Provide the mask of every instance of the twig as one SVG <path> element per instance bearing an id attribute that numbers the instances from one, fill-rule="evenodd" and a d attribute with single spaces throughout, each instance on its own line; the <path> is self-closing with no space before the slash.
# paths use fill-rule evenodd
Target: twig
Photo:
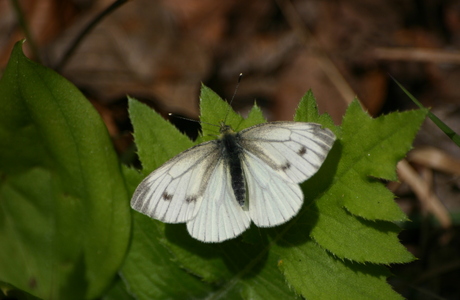
<path id="1" fill-rule="evenodd" d="M 414 162 L 436 170 L 459 176 L 460 176 L 460 160 L 454 157 L 439 149 L 432 147 L 426 147 L 422 148 L 418 148 L 414 149 L 409 153 L 407 158 L 410 162 Z"/>
<path id="2" fill-rule="evenodd" d="M 402 181 L 406 182 L 413 190 L 424 207 L 429 211 L 437 218 L 440 223 L 442 228 L 447 229 L 452 227 L 452 222 L 449 214 L 447 210 L 436 195 L 432 191 L 429 186 L 417 173 L 409 164 L 406 160 L 402 160 L 398 163 L 397 168 L 398 174 Z"/>
<path id="3" fill-rule="evenodd" d="M 129 0 L 116 0 L 116 1 L 96 16 L 83 30 L 71 44 L 65 53 L 60 61 L 55 65 L 55 70 L 59 72 L 65 65 L 72 56 L 86 35 L 94 29 L 94 27 L 108 15 Z"/>
<path id="4" fill-rule="evenodd" d="M 437 49 L 410 48 L 390 48 L 382 47 L 374 49 L 374 55 L 376 59 L 385 60 L 394 60 L 413 61 L 417 61 L 435 63 L 449 63 L 460 64 L 460 51 L 445 51 Z"/>

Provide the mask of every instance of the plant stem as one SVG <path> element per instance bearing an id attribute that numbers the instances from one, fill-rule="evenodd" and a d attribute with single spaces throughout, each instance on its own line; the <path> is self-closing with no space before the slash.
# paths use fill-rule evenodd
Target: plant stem
<path id="1" fill-rule="evenodd" d="M 59 72 L 73 55 L 75 51 L 79 46 L 85 36 L 91 32 L 97 24 L 101 21 L 108 15 L 129 0 L 117 0 L 96 16 L 83 30 L 70 45 L 60 61 L 56 65 L 54 69 Z"/>

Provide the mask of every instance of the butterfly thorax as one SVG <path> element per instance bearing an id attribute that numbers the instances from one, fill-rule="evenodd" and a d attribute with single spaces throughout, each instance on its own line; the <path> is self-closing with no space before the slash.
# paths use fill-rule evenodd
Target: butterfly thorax
<path id="1" fill-rule="evenodd" d="M 221 133 L 222 133 L 220 141 L 221 143 L 222 156 L 225 162 L 228 167 L 230 175 L 232 188 L 236 199 L 240 206 L 244 206 L 245 202 L 246 195 L 246 191 L 245 180 L 243 172 L 241 158 L 243 153 L 243 149 L 239 142 L 238 134 L 233 132 L 230 126 L 224 125 L 221 128 Z"/>
<path id="2" fill-rule="evenodd" d="M 220 130 L 221 136 L 225 135 L 226 134 L 234 133 L 233 129 L 228 125 L 224 125 L 226 124 L 222 121 L 220 124 Z"/>

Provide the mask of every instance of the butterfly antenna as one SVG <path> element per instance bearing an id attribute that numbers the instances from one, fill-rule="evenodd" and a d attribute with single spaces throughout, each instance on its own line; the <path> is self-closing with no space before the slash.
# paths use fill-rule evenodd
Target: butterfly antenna
<path id="1" fill-rule="evenodd" d="M 205 124 L 213 126 L 219 127 L 218 125 L 205 122 L 204 122 L 200 120 L 196 120 L 189 118 L 188 118 L 174 114 L 175 113 L 168 113 L 168 116 L 173 117 L 180 119 L 186 120 L 192 122 L 203 124 Z"/>
<path id="2" fill-rule="evenodd" d="M 240 73 L 238 79 L 237 84 L 235 88 L 235 90 L 232 97 L 230 102 L 228 103 L 231 105 L 237 93 L 238 88 L 240 84 L 243 74 L 244 73 Z"/>
<path id="3" fill-rule="evenodd" d="M 226 120 L 230 111 L 231 107 L 231 106 L 236 95 L 242 78 L 243 77 L 243 73 L 240 73 L 238 79 L 235 89 L 235 90 L 229 103 L 230 107 L 228 109 L 225 119 Z"/>

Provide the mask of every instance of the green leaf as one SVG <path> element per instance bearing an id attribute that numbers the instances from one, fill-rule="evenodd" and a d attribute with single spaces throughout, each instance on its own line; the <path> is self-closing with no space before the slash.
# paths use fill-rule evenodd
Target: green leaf
<path id="1" fill-rule="evenodd" d="M 412 111 L 392 114 L 373 119 L 364 113 L 357 102 L 353 102 L 348 109 L 342 124 L 342 139 L 336 143 L 332 152 L 330 158 L 341 156 L 337 163 L 333 183 L 309 210 L 305 218 L 310 220 L 311 235 L 318 243 L 338 256 L 361 262 L 385 263 L 398 262 L 407 262 L 413 259 L 412 255 L 400 244 L 397 236 L 399 229 L 395 224 L 377 220 L 392 221 L 407 220 L 405 216 L 393 200 L 393 196 L 377 178 L 396 179 L 395 171 L 397 162 L 401 159 L 410 148 L 411 142 L 426 115 L 426 110 Z M 312 186 L 322 184 L 313 178 L 304 184 L 307 190 Z"/>
<path id="2" fill-rule="evenodd" d="M 374 177 L 393 178 L 396 161 L 406 152 L 426 112 L 420 111 L 394 119 L 390 117 L 373 120 L 362 111 L 356 103 L 351 106 L 342 127 L 335 126 L 328 115 L 318 116 L 314 95 L 310 92 L 303 98 L 296 115 L 296 120 L 319 123 L 335 132 L 338 138 L 330 154 L 318 173 L 302 185 L 305 197 L 304 207 L 298 215 L 286 224 L 273 228 L 258 228 L 253 226 L 240 237 L 217 244 L 202 243 L 190 237 L 184 224 L 165 224 L 141 215 L 135 218 L 134 232 L 140 229 L 143 233 L 133 239 L 133 244 L 140 239 L 144 249 L 138 252 L 138 265 L 153 259 L 149 252 L 155 252 L 159 243 L 172 255 L 163 264 L 172 269 L 150 265 L 142 271 L 147 274 L 174 274 L 176 266 L 199 277 L 213 289 L 207 289 L 208 297 L 265 299 L 270 298 L 294 298 L 297 292 L 306 298 L 323 298 L 364 299 L 376 293 L 387 299 L 401 299 L 386 283 L 387 271 L 381 264 L 412 261 L 413 257 L 397 240 L 399 228 L 390 221 L 406 218 L 394 203 L 392 194 L 374 195 L 385 187 Z M 132 115 L 137 144 L 142 162 L 147 153 L 157 158 L 156 163 L 148 163 L 148 173 L 158 167 L 165 161 L 194 144 L 154 113 L 146 119 Z M 203 86 L 200 107 L 204 138 L 199 141 L 213 139 L 218 133 L 219 125 L 222 121 L 237 131 L 264 121 L 260 110 L 254 108 L 246 120 L 234 112 L 214 92 Z M 131 100 L 130 114 L 141 114 L 141 105 Z M 368 199 L 371 209 L 367 209 L 365 200 L 357 203 L 365 208 L 355 209 L 356 197 Z M 391 122 L 398 122 L 396 126 L 402 133 L 394 133 L 396 140 L 387 134 L 393 130 Z M 160 279 L 152 278 L 138 286 L 152 286 Z M 355 128 L 367 132 L 354 138 Z M 365 163 L 387 164 L 375 169 Z M 371 153 L 374 157 L 362 159 L 363 154 Z M 389 148 L 390 154 L 380 150 L 381 146 Z M 371 211 L 378 203 L 381 209 L 377 212 Z M 153 254 L 157 261 L 159 256 L 168 257 L 164 254 Z M 163 141 L 167 143 L 154 145 L 155 141 Z M 359 139 L 369 139 L 361 144 Z M 373 201 L 374 196 L 382 202 Z"/>
<path id="3" fill-rule="evenodd" d="M 319 115 L 316 100 L 311 90 L 309 90 L 302 98 L 296 111 L 295 115 L 294 120 L 298 122 L 309 122 L 318 123 L 323 125 L 323 127 L 328 128 L 334 132 L 337 138 L 340 138 L 341 134 L 341 128 L 334 125 L 332 118 L 327 114 Z"/>
<path id="4" fill-rule="evenodd" d="M 203 243 L 191 238 L 182 223 L 177 225 L 166 225 L 164 245 L 173 252 L 176 257 L 175 261 L 185 269 L 200 277 L 205 281 L 217 287 L 211 295 L 215 298 L 232 299 L 236 297 L 252 299 L 289 299 L 294 297 L 295 293 L 285 284 L 285 279 L 277 269 L 278 255 L 270 251 L 270 247 L 266 235 L 254 227 L 243 235 L 247 235 L 252 232 L 260 236 L 259 243 L 246 243 L 240 238 L 214 244 Z"/>
<path id="5" fill-rule="evenodd" d="M 397 180 L 396 169 L 397 162 L 405 157 L 406 153 L 411 149 L 412 141 L 426 116 L 427 110 L 412 111 L 393 113 L 373 119 L 364 113 L 357 102 L 353 102 L 348 109 L 342 125 L 344 132 L 342 139 L 344 160 L 338 167 L 337 176 L 344 178 L 350 177 L 350 182 L 355 181 L 358 185 L 362 180 L 366 185 L 353 191 L 353 197 L 345 197 L 345 206 L 353 213 L 368 219 L 377 219 L 395 221 L 406 220 L 406 216 L 402 213 L 393 200 L 393 195 L 377 181 L 370 177 L 391 180 Z M 354 173 L 360 174 L 355 177 Z M 355 188 L 350 185 L 350 189 Z"/>
<path id="6" fill-rule="evenodd" d="M 132 241 L 122 269 L 123 278 L 128 286 L 130 292 L 138 299 L 185 299 L 193 297 L 202 298 L 212 290 L 212 287 L 202 282 L 195 276 L 180 268 L 181 267 L 173 262 L 174 257 L 168 249 L 163 246 L 161 242 L 164 238 L 164 232 L 165 224 L 157 220 L 153 220 L 142 214 L 134 212 Z M 142 109 L 145 105 L 130 99 L 130 113 L 133 120 L 134 129 L 141 131 L 143 126 L 158 125 L 151 128 L 161 129 L 161 122 L 150 109 Z M 129 188 L 133 193 L 142 176 L 132 169 L 125 167 L 124 170 L 125 177 L 130 184 Z M 145 120 L 146 124 L 141 125 L 140 119 L 138 113 L 142 114 L 146 113 L 147 117 Z M 180 283 L 179 289 L 175 283 Z"/>
<path id="7" fill-rule="evenodd" d="M 306 241 L 300 248 L 295 245 L 290 245 L 289 251 L 277 252 L 282 257 L 278 264 L 280 269 L 285 275 L 287 280 L 296 290 L 299 294 L 306 295 L 311 299 L 329 299 L 333 298 L 348 299 L 402 299 L 402 297 L 392 290 L 386 282 L 386 278 L 390 275 L 389 271 L 385 268 L 381 266 L 369 264 L 365 265 L 339 260 L 312 241 Z M 274 249 L 275 253 L 279 249 Z"/>
<path id="8" fill-rule="evenodd" d="M 137 144 L 138 148 L 138 156 L 142 163 L 144 176 L 148 174 L 168 160 L 179 153 L 191 147 L 194 143 L 188 139 L 188 137 L 182 134 L 173 126 L 159 115 L 151 111 L 148 106 L 128 97 L 130 117 L 134 127 L 134 135 L 135 141 L 148 141 L 145 146 Z"/>
<path id="9" fill-rule="evenodd" d="M 54 72 L 27 59 L 22 53 L 21 44 L 17 42 L 0 84 L 0 179 L 0 280 L 7 282 L 37 297 L 49 299 L 89 299 L 97 297 L 109 286 L 122 262 L 127 247 L 130 230 L 130 214 L 125 186 L 118 161 L 106 129 L 98 114 L 80 92 L 69 82 Z"/>

